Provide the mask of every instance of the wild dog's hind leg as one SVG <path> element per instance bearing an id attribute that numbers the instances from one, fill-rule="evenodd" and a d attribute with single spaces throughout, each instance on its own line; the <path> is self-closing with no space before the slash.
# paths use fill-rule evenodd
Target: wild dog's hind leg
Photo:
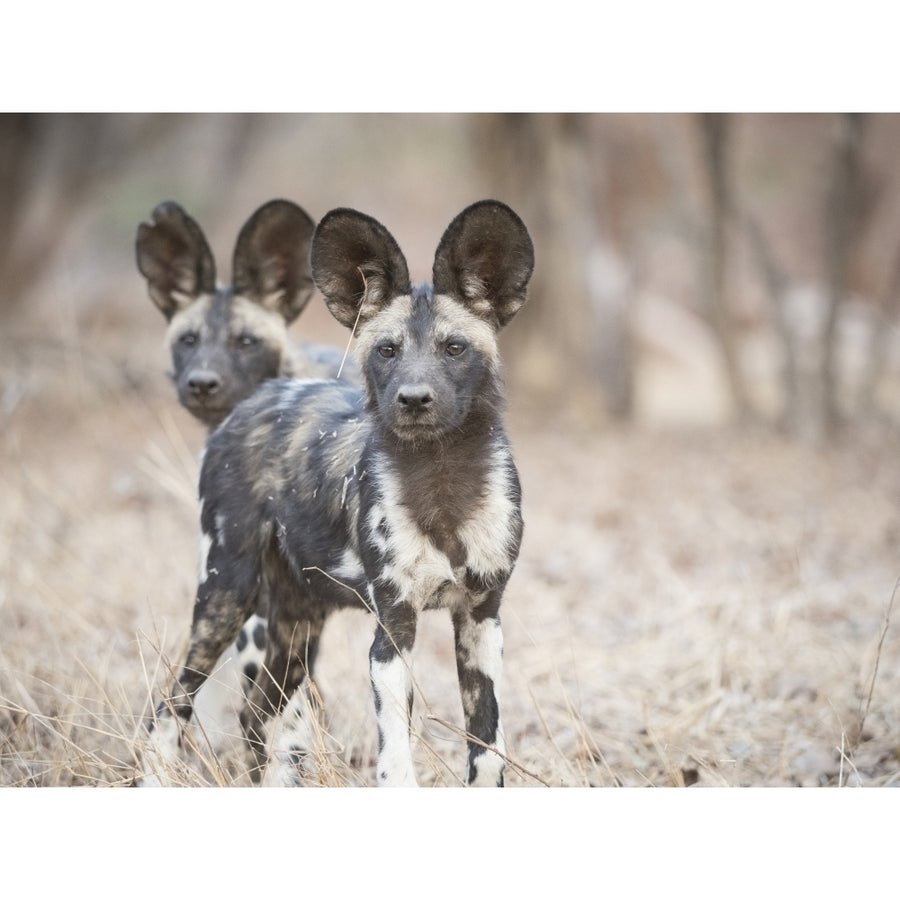
<path id="1" fill-rule="evenodd" d="M 150 728 L 150 750 L 143 761 L 156 771 L 157 777 L 165 777 L 165 762 L 176 758 L 183 727 L 192 717 L 194 696 L 209 676 L 221 655 L 235 639 L 244 623 L 255 608 L 259 580 L 257 567 L 233 559 L 219 545 L 213 545 L 209 550 L 204 566 L 204 579 L 199 585 L 193 615 L 189 648 L 185 661 L 163 699 L 157 707 Z"/>
<path id="2" fill-rule="evenodd" d="M 297 768 L 310 744 L 307 698 L 299 696 L 298 688 L 313 671 L 327 612 L 309 596 L 306 585 L 299 583 L 274 541 L 266 553 L 265 578 L 269 598 L 265 659 L 241 714 L 241 724 L 244 735 L 255 756 L 256 766 L 250 776 L 258 782 L 268 762 L 270 748 L 279 763 L 267 772 L 266 783 L 294 784 L 297 779 Z M 279 715 L 288 701 L 292 701 L 288 713 L 279 723 L 279 739 L 275 747 L 270 747 L 271 720 Z"/>
<path id="3" fill-rule="evenodd" d="M 505 749 L 499 710 L 499 690 L 502 667 L 503 640 L 499 615 L 500 591 L 490 593 L 476 605 L 455 610 L 453 616 L 458 677 L 467 732 L 471 737 L 468 743 L 466 783 L 473 786 L 503 786 L 504 759 Z"/>
<path id="4" fill-rule="evenodd" d="M 292 700 L 281 728 L 277 745 L 272 748 L 275 758 L 272 772 L 267 773 L 267 783 L 291 784 L 296 782 L 296 766 L 301 764 L 312 739 L 308 722 L 309 710 L 305 709 L 305 698 L 299 696 L 299 688 L 311 672 L 317 656 L 325 616 L 309 616 L 298 620 L 281 616 L 279 610 L 272 609 L 270 613 L 265 662 L 241 714 L 241 724 L 245 737 L 255 756 L 256 768 L 250 773 L 254 781 L 259 781 L 268 761 L 270 725 L 272 720 L 278 717 L 287 703 Z"/>

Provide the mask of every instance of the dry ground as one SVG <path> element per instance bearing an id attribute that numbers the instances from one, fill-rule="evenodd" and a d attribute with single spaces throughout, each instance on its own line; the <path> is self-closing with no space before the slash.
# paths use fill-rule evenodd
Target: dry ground
<path id="1" fill-rule="evenodd" d="M 505 604 L 506 663 L 503 700 L 512 786 L 777 785 L 900 784 L 900 636 L 888 613 L 900 566 L 900 459 L 895 432 L 879 427 L 826 450 L 813 450 L 772 435 L 728 430 L 580 429 L 526 412 L 513 402 L 510 423 L 525 490 L 527 537 Z M 90 345 L 0 337 L 0 784 L 8 786 L 125 785 L 131 782 L 150 697 L 184 648 L 195 584 L 197 535 L 194 482 L 202 432 L 176 404 L 157 349 L 160 327 L 154 335 L 94 336 Z M 321 784 L 372 785 L 375 731 L 365 670 L 372 623 L 363 614 L 345 613 L 328 626 L 317 685 L 327 710 L 319 762 Z M 449 623 L 436 612 L 427 618 L 416 652 L 418 756 L 423 783 L 457 785 L 464 767 Z M 243 783 L 228 752 L 221 768 L 200 763 L 187 784 Z"/>

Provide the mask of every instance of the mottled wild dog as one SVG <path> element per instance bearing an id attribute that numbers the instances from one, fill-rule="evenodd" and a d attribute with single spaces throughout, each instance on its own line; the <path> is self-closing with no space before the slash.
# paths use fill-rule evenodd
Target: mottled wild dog
<path id="1" fill-rule="evenodd" d="M 339 348 L 315 344 L 291 344 L 286 329 L 304 310 L 314 290 L 309 261 L 310 244 L 315 224 L 303 209 L 287 200 L 273 200 L 258 208 L 242 227 L 234 248 L 230 286 L 217 285 L 214 257 L 201 227 L 175 202 L 162 202 L 152 212 L 152 224 L 140 223 L 136 239 L 137 266 L 147 281 L 150 297 L 169 322 L 166 338 L 172 357 L 174 379 L 181 405 L 211 429 L 221 423 L 238 402 L 250 396 L 264 380 L 279 376 L 308 377 L 337 377 L 343 356 Z M 344 366 L 347 380 L 361 382 L 357 367 Z"/>
<path id="2" fill-rule="evenodd" d="M 357 332 L 356 352 L 365 377 L 364 391 L 335 381 L 270 380 L 238 408 L 207 442 L 200 479 L 202 546 L 201 573 L 187 658 L 166 698 L 158 705 L 150 743 L 161 756 L 175 752 L 181 723 L 190 720 L 192 697 L 252 611 L 260 581 L 268 583 L 271 600 L 265 666 L 240 717 L 260 770 L 266 761 L 266 726 L 314 666 L 322 628 L 333 609 L 360 605 L 376 613 L 376 627 L 369 660 L 379 737 L 377 780 L 380 785 L 416 784 L 409 731 L 413 693 L 410 660 L 419 615 L 426 609 L 448 608 L 454 628 L 458 677 L 469 744 L 466 782 L 475 785 L 502 785 L 505 753 L 498 698 L 502 658 L 500 601 L 518 554 L 522 531 L 520 484 L 501 418 L 504 400 L 496 335 L 524 303 L 533 264 L 533 246 L 525 226 L 511 209 L 493 200 L 466 207 L 447 228 L 435 254 L 432 285 L 411 286 L 405 256 L 384 226 L 360 212 L 341 208 L 326 215 L 316 230 L 312 247 L 313 276 L 335 318 Z"/>
<path id="3" fill-rule="evenodd" d="M 222 423 L 238 402 L 249 397 L 263 381 L 279 376 L 330 378 L 338 376 L 361 385 L 359 367 L 338 348 L 319 344 L 289 342 L 287 328 L 305 309 L 314 291 L 309 255 L 315 223 L 303 209 L 290 201 L 277 199 L 260 206 L 240 229 L 233 254 L 230 286 L 218 285 L 215 259 L 200 225 L 175 202 L 162 202 L 152 211 L 152 222 L 139 224 L 136 237 L 137 266 L 147 282 L 149 295 L 169 323 L 166 334 L 179 402 L 196 418 L 211 429 Z M 235 664 L 244 677 L 244 691 L 255 678 L 263 657 L 267 601 L 263 590 L 257 614 L 250 618 L 217 669 L 222 677 L 216 681 L 222 692 L 204 691 L 204 721 L 212 733 L 225 731 L 223 717 L 233 704 L 234 687 L 228 683 L 230 666 Z"/>

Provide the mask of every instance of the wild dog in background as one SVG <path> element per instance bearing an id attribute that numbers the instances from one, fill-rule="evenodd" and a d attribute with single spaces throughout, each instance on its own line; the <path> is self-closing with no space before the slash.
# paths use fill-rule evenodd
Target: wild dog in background
<path id="1" fill-rule="evenodd" d="M 390 233 L 373 218 L 345 208 L 328 213 L 317 228 L 312 245 L 313 275 L 334 317 L 357 333 L 357 353 L 365 378 L 365 392 L 339 382 L 269 381 L 238 408 L 207 442 L 200 479 L 203 559 L 187 659 L 157 711 L 150 744 L 163 758 L 175 752 L 181 723 L 191 719 L 193 696 L 252 611 L 261 581 L 269 585 L 270 607 L 265 665 L 240 718 L 260 769 L 266 764 L 266 725 L 314 667 L 322 629 L 332 610 L 361 605 L 377 615 L 369 666 L 379 734 L 377 781 L 384 786 L 416 784 L 409 732 L 413 696 L 410 660 L 419 615 L 426 609 L 448 608 L 453 622 L 458 676 L 469 743 L 466 782 L 475 785 L 502 785 L 505 754 L 498 699 L 502 657 L 499 604 L 519 551 L 522 529 L 519 480 L 502 422 L 504 399 L 496 334 L 522 306 L 533 267 L 533 247 L 525 226 L 512 210 L 497 201 L 483 201 L 467 208 L 447 227 L 435 255 L 432 285 L 411 286 L 405 258 Z"/>
<path id="2" fill-rule="evenodd" d="M 341 378 L 361 384 L 358 366 L 336 347 L 309 343 L 295 344 L 289 342 L 287 328 L 301 314 L 314 290 L 309 255 L 315 223 L 301 207 L 287 200 L 273 200 L 259 207 L 242 227 L 234 248 L 230 286 L 217 285 L 215 259 L 201 227 L 174 201 L 160 203 L 152 212 L 152 222 L 139 224 L 136 239 L 137 266 L 147 282 L 150 297 L 169 323 L 166 335 L 179 402 L 210 430 L 220 424 L 240 401 L 250 396 L 263 381 L 279 376 Z M 208 735 L 226 735 L 229 710 L 235 706 L 235 681 L 241 678 L 244 691 L 255 678 L 262 662 L 265 643 L 266 595 L 262 592 L 257 613 L 251 616 L 217 669 L 217 677 L 203 693 L 201 718 Z"/>
<path id="3" fill-rule="evenodd" d="M 255 211 L 239 232 L 233 256 L 231 286 L 217 285 L 214 256 L 199 225 L 176 202 L 162 202 L 152 212 L 152 224 L 141 223 L 136 238 L 137 266 L 147 281 L 150 297 L 169 322 L 166 338 L 173 361 L 173 375 L 180 403 L 209 428 L 219 425 L 239 401 L 249 397 L 264 380 L 279 376 L 337 378 L 344 354 L 339 348 L 309 343 L 296 345 L 289 343 L 287 328 L 304 310 L 314 290 L 309 261 L 309 249 L 315 223 L 302 208 L 287 200 L 272 200 Z M 347 380 L 361 383 L 359 370 L 351 361 L 340 374 Z"/>

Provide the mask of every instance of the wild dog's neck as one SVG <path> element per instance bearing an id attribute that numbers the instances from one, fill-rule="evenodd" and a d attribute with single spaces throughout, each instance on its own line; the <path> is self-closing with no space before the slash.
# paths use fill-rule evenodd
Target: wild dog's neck
<path id="1" fill-rule="evenodd" d="M 495 416 L 483 422 L 483 427 L 468 430 L 449 439 L 424 443 L 403 442 L 382 431 L 374 435 L 373 448 L 382 461 L 379 467 L 393 487 L 391 493 L 407 510 L 422 532 L 428 536 L 437 548 L 446 554 L 453 566 L 464 563 L 465 551 L 459 537 L 460 528 L 481 508 L 497 458 L 497 446 L 507 446 L 500 418 Z"/>

